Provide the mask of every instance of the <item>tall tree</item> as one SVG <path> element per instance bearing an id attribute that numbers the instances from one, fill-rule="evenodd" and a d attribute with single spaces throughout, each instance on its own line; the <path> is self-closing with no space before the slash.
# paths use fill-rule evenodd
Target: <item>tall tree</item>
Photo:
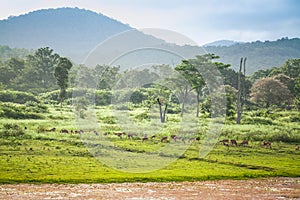
<path id="1" fill-rule="evenodd" d="M 282 67 L 281 65 L 281 71 L 286 75 L 293 79 L 295 79 L 299 77 L 300 75 L 300 59 L 289 59 L 289 61 L 288 59 Z"/>
<path id="2" fill-rule="evenodd" d="M 120 67 L 118 66 L 112 66 L 114 67 L 103 65 L 105 66 L 98 65 L 95 67 L 95 71 L 97 78 L 98 82 L 97 85 L 97 89 L 111 90 L 115 83 L 117 82 L 119 74 Z"/>
<path id="3" fill-rule="evenodd" d="M 64 57 L 60 57 L 56 66 L 55 65 L 55 70 L 54 74 L 57 81 L 57 83 L 60 88 L 60 104 L 62 108 L 63 99 L 64 100 L 66 96 L 66 90 L 68 86 L 68 79 L 69 71 L 72 67 L 72 63 L 68 59 Z"/>
<path id="4" fill-rule="evenodd" d="M 188 81 L 189 80 L 184 79 L 180 74 L 175 74 L 174 77 L 165 79 L 171 84 L 172 88 L 175 88 L 175 91 L 178 95 L 179 99 L 181 103 L 181 112 L 180 116 L 183 117 L 185 106 L 186 100 L 188 95 L 191 91 L 192 89 Z"/>
<path id="5" fill-rule="evenodd" d="M 300 76 L 296 79 L 295 80 L 295 86 L 294 90 L 296 95 L 295 94 L 295 98 L 294 102 L 297 109 L 300 110 Z"/>
<path id="6" fill-rule="evenodd" d="M 53 49 L 48 48 L 50 47 L 44 47 L 46 48 L 41 48 L 35 51 L 34 55 L 28 55 L 27 58 L 27 63 L 28 67 L 27 71 L 30 75 L 34 74 L 34 77 L 30 77 L 35 79 L 29 80 L 36 82 L 39 86 L 44 88 L 44 90 L 52 89 L 55 85 L 54 68 L 56 64 L 57 64 L 60 57 L 57 53 L 53 53 Z"/>
<path id="7" fill-rule="evenodd" d="M 268 107 L 271 105 L 278 105 L 290 104 L 292 100 L 292 95 L 290 91 L 287 87 L 287 86 L 280 82 L 280 81 L 273 78 L 264 78 L 262 79 L 261 79 L 255 83 L 253 85 L 251 89 L 251 95 L 250 93 L 251 98 L 250 100 L 254 102 L 265 106 Z"/>
<path id="8" fill-rule="evenodd" d="M 182 63 L 175 68 L 176 71 L 180 72 L 183 77 L 188 81 L 192 88 L 196 93 L 197 104 L 196 111 L 196 117 L 199 117 L 199 109 L 200 101 L 203 89 L 206 84 L 203 75 L 208 76 L 211 78 L 215 77 L 212 73 L 211 69 L 215 68 L 219 70 L 222 69 L 229 67 L 230 66 L 219 62 L 213 62 L 214 59 L 218 59 L 220 57 L 213 54 L 206 54 L 204 55 L 198 55 L 195 59 L 183 60 Z"/>

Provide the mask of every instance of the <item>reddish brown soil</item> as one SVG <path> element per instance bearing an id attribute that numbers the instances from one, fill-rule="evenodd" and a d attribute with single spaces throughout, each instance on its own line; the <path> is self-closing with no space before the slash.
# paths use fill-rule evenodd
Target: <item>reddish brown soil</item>
<path id="1" fill-rule="evenodd" d="M 24 199 L 28 200 L 33 199 L 113 199 L 145 199 L 149 200 L 160 199 L 189 199 L 193 200 L 202 199 L 207 200 L 211 199 L 215 200 L 223 199 L 234 200 L 253 199 L 257 200 L 276 199 L 300 199 L 300 178 L 270 178 L 268 179 L 232 180 L 209 181 L 189 182 L 146 183 L 96 184 L 30 184 L 8 184 L 0 185 L 0 199 L 5 199 L 9 200 L 14 199 Z"/>

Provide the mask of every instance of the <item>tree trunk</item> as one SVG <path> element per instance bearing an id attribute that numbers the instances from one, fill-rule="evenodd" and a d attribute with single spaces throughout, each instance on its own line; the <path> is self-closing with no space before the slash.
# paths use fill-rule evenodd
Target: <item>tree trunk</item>
<path id="1" fill-rule="evenodd" d="M 200 93 L 201 92 L 197 91 L 197 104 L 196 115 L 197 119 L 199 116 L 199 112 L 200 98 Z"/>
<path id="2" fill-rule="evenodd" d="M 241 120 L 241 114 L 242 116 L 241 109 L 241 78 L 242 68 L 243 58 L 241 58 L 239 71 L 238 76 L 238 91 L 237 106 L 237 124 L 240 124 Z"/>
<path id="3" fill-rule="evenodd" d="M 163 124 L 166 120 L 165 119 L 167 110 L 168 104 L 166 104 L 163 115 L 162 122 Z"/>
<path id="4" fill-rule="evenodd" d="M 180 116 L 183 117 L 184 110 L 186 97 L 187 97 L 188 90 L 188 86 L 186 86 L 185 91 L 183 97 L 181 109 L 181 113 Z"/>
<path id="5" fill-rule="evenodd" d="M 163 112 L 162 109 L 162 104 L 159 98 L 157 98 L 157 103 L 158 101 L 160 114 L 161 123 L 164 123 L 165 121 L 166 114 L 168 105 L 167 103 Z"/>
<path id="6" fill-rule="evenodd" d="M 243 85 L 242 92 L 243 96 L 242 94 L 241 105 L 241 119 L 242 117 L 243 109 L 246 98 L 246 62 L 247 58 L 245 56 L 243 64 L 243 72 L 244 78 L 242 84 Z"/>

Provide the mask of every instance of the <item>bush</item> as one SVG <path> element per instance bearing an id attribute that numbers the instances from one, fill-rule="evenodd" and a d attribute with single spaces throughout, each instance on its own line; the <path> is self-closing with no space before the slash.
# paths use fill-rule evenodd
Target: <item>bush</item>
<path id="1" fill-rule="evenodd" d="M 110 124 L 116 124 L 116 121 L 114 117 L 110 116 L 105 116 L 107 117 L 100 117 L 100 119 L 103 123 Z"/>
<path id="2" fill-rule="evenodd" d="M 147 112 L 142 112 L 144 113 L 141 113 L 135 116 L 136 119 L 140 121 L 147 120 L 147 121 L 150 120 L 150 117 Z"/>
<path id="3" fill-rule="evenodd" d="M 242 118 L 242 124 L 256 124 L 269 125 L 273 125 L 275 124 L 273 120 L 269 118 L 261 117 L 248 117 L 244 116 L 246 117 Z"/>
<path id="4" fill-rule="evenodd" d="M 0 101 L 3 102 L 8 102 L 21 104 L 25 104 L 25 103 L 30 101 L 33 102 L 39 102 L 39 101 L 33 94 L 25 92 L 16 91 L 4 90 L 5 91 L 0 91 Z"/>
<path id="5" fill-rule="evenodd" d="M 130 97 L 130 101 L 135 104 L 143 103 L 141 102 L 145 99 L 146 99 L 145 95 L 140 91 L 134 91 L 131 95 Z"/>
<path id="6" fill-rule="evenodd" d="M 17 125 L 15 124 L 6 123 L 5 125 L 4 123 L 2 130 L 0 132 L 0 136 L 3 137 L 3 136 L 6 137 L 14 137 L 23 136 L 25 133 L 23 129 Z"/>
<path id="7" fill-rule="evenodd" d="M 24 105 L 20 105 L 11 103 L 0 103 L 0 117 L 6 118 L 19 119 L 41 119 L 45 118 L 41 115 L 37 113 L 35 113 L 32 111 L 36 108 L 32 107 L 28 107 Z"/>
<path id="8" fill-rule="evenodd" d="M 109 91 L 102 91 L 98 90 L 97 92 L 96 90 L 95 97 L 95 105 L 98 106 L 106 106 L 111 104 L 112 98 L 112 93 Z"/>
<path id="9" fill-rule="evenodd" d="M 73 96 L 75 98 L 84 97 L 89 100 L 94 100 L 95 105 L 98 106 L 106 106 L 111 104 L 112 94 L 110 91 L 100 90 L 96 90 L 80 88 L 75 88 L 77 89 L 68 89 L 66 93 L 66 98 L 64 102 L 68 104 L 72 104 L 72 100 Z M 60 100 L 59 95 L 60 91 L 59 90 L 55 90 L 55 91 L 45 93 L 40 96 L 44 103 L 49 104 L 55 104 L 59 103 Z"/>

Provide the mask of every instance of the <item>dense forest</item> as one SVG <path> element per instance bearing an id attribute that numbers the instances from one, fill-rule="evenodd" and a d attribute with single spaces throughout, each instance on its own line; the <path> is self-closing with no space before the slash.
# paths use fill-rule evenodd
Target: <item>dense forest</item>
<path id="1" fill-rule="evenodd" d="M 33 53 L 26 56 L 14 57 L 0 61 L 0 86 L 1 90 L 0 101 L 5 103 L 0 103 L 2 111 L 0 113 L 2 117 L 19 117 L 11 114 L 10 109 L 16 109 L 20 107 L 14 108 L 13 103 L 23 104 L 27 102 L 42 102 L 48 104 L 55 104 L 60 103 L 71 104 L 73 91 L 85 90 L 84 95 L 91 95 L 91 90 L 95 91 L 95 104 L 105 106 L 111 104 L 113 90 L 121 91 L 122 96 L 130 95 L 129 99 L 133 104 L 143 106 L 156 103 L 156 98 L 163 98 L 169 102 L 169 112 L 183 112 L 183 106 L 180 107 L 179 102 L 183 103 L 189 92 L 196 96 L 193 101 L 197 101 L 198 112 L 211 113 L 210 105 L 211 91 L 209 92 L 208 80 L 205 80 L 203 76 L 204 71 L 214 67 L 219 71 L 224 82 L 227 102 L 226 115 L 231 118 L 236 115 L 237 100 L 239 91 L 242 96 L 243 104 L 250 109 L 257 107 L 262 107 L 267 108 L 271 107 L 292 108 L 299 109 L 300 103 L 300 59 L 288 59 L 283 65 L 264 70 L 258 70 L 250 76 L 234 71 L 229 64 L 219 62 L 220 57 L 213 54 L 200 55 L 188 60 L 184 60 L 173 70 L 171 66 L 165 65 L 155 65 L 150 67 L 150 69 L 129 69 L 124 72 L 120 72 L 119 66 L 108 66 L 104 65 L 88 66 L 72 64 L 70 60 L 59 55 L 48 47 L 38 49 Z M 163 76 L 164 80 L 171 84 L 174 90 L 166 89 L 162 90 L 161 86 L 154 83 Z M 19 56 L 25 53 L 22 51 L 20 52 L 16 51 Z M 178 74 L 184 77 L 184 79 L 179 79 Z M 163 85 L 167 83 L 159 83 Z M 242 85 L 242 89 L 238 87 Z"/>
<path id="2" fill-rule="evenodd" d="M 253 42 L 236 44 L 229 46 L 209 46 L 204 48 L 209 52 L 221 56 L 220 61 L 226 63 L 230 63 L 235 70 L 237 70 L 239 65 L 239 57 L 248 57 L 247 68 L 247 74 L 252 74 L 256 71 L 262 69 L 269 69 L 283 65 L 285 61 L 291 58 L 300 58 L 300 52 L 299 48 L 300 44 L 300 38 L 287 39 L 289 38 L 282 38 L 275 41 L 264 41 L 266 42 L 258 41 Z"/>

